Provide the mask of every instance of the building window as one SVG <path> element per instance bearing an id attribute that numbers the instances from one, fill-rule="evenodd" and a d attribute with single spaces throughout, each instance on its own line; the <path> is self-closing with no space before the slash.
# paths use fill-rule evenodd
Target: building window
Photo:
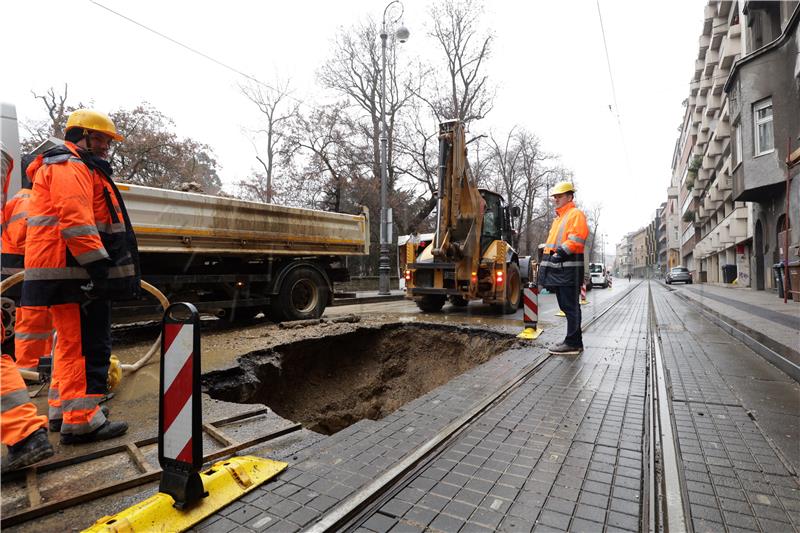
<path id="1" fill-rule="evenodd" d="M 757 156 L 771 152 L 774 148 L 773 125 L 773 114 L 771 97 L 753 105 L 754 127 L 755 149 L 755 156 Z"/>
<path id="2" fill-rule="evenodd" d="M 736 124 L 733 129 L 734 129 L 732 138 L 733 142 L 731 147 L 732 163 L 733 163 L 732 168 L 736 168 L 743 160 L 742 145 L 742 131 L 741 124 Z"/>

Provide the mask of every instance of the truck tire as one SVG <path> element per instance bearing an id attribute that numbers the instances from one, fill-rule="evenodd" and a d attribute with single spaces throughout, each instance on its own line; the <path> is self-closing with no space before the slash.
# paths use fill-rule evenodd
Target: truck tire
<path id="1" fill-rule="evenodd" d="M 272 299 L 270 312 L 270 316 L 274 321 L 289 320 L 299 320 L 319 318 L 324 311 L 328 300 L 328 284 L 321 274 L 315 269 L 307 267 L 299 267 L 290 271 L 283 280 L 278 294 Z"/>
<path id="2" fill-rule="evenodd" d="M 452 305 L 456 307 L 465 307 L 470 303 L 466 299 L 461 296 L 454 296 L 449 296 L 449 300 Z"/>
<path id="3" fill-rule="evenodd" d="M 446 299 L 445 295 L 424 295 L 421 299 L 416 302 L 417 305 L 420 310 L 426 312 L 437 312 L 441 310 L 445 303 Z"/>

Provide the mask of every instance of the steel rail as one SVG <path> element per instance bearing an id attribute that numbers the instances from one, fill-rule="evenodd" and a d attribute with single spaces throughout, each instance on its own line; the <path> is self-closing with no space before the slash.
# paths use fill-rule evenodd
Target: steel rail
<path id="1" fill-rule="evenodd" d="M 651 287 L 648 282 L 648 346 L 650 353 L 648 362 L 651 378 L 649 382 L 651 389 L 651 410 L 654 414 L 653 423 L 650 429 L 654 435 L 654 447 L 650 451 L 650 461 L 654 463 L 657 454 L 659 468 L 657 472 L 659 501 L 655 503 L 655 495 L 650 494 L 654 506 L 649 512 L 656 512 L 656 519 L 652 531 L 658 530 L 681 533 L 693 533 L 688 506 L 688 501 L 685 484 L 679 463 L 680 453 L 663 355 L 661 349 Z"/>
<path id="2" fill-rule="evenodd" d="M 426 464 L 446 450 L 446 445 L 467 428 L 471 422 L 509 394 L 523 382 L 538 371 L 553 355 L 547 353 L 541 355 L 498 389 L 474 405 L 465 413 L 449 424 L 433 437 L 397 463 L 392 467 L 325 515 L 313 525 L 304 530 L 305 533 L 320 533 L 345 529 L 374 510 L 373 504 L 380 501 L 381 497 L 386 495 L 402 481 L 411 477 Z M 643 282 L 638 282 L 582 326 L 583 330 L 589 329 L 602 317 L 632 293 Z"/>
<path id="3" fill-rule="evenodd" d="M 157 480 L 161 474 L 161 468 L 153 466 L 143 458 L 140 448 L 157 442 L 157 436 L 126 444 L 113 446 L 81 455 L 28 468 L 15 473 L 14 479 L 25 476 L 30 506 L 16 512 L 4 513 L 0 520 L 0 526 L 8 527 L 98 498 L 116 493 Z M 120 453 L 127 453 L 141 472 L 126 479 L 79 492 L 68 497 L 52 500 L 42 503 L 39 494 L 37 474 Z M 250 412 L 214 421 L 204 425 L 213 427 L 212 431 L 205 430 L 212 438 L 229 441 L 227 446 L 204 455 L 204 463 L 212 462 L 242 450 L 280 437 L 302 429 L 301 424 L 293 424 L 269 433 L 238 443 L 217 429 L 221 426 L 263 414 L 268 409 L 260 409 Z"/>

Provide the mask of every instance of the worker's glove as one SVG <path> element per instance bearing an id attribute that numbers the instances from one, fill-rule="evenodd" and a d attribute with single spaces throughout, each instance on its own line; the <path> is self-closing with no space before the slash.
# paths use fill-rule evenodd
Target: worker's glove
<path id="1" fill-rule="evenodd" d="M 559 263 L 563 262 L 563 257 L 557 252 L 556 252 L 551 255 L 550 260 L 553 263 Z"/>
<path id="2" fill-rule="evenodd" d="M 109 259 L 102 259 L 83 265 L 90 277 L 90 281 L 81 287 L 88 299 L 97 299 L 106 298 L 108 291 L 108 281 L 109 269 L 112 263 Z"/>
<path id="3" fill-rule="evenodd" d="M 91 280 L 80 288 L 84 291 L 84 295 L 90 300 L 103 299 L 107 297 L 108 291 L 108 279 L 99 279 L 97 280 Z"/>

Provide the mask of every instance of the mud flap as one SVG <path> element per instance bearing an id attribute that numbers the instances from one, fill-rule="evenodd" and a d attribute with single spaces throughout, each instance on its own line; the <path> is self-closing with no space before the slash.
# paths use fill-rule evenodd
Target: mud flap
<path id="1" fill-rule="evenodd" d="M 287 467 L 287 463 L 250 456 L 241 456 L 215 463 L 210 469 L 200 473 L 204 490 L 209 494 L 194 505 L 182 510 L 174 507 L 175 501 L 172 496 L 160 492 L 153 496 L 115 515 L 103 517 L 84 532 L 128 533 L 165 530 L 165 526 L 171 531 L 184 531 L 231 503 L 281 472 Z"/>

